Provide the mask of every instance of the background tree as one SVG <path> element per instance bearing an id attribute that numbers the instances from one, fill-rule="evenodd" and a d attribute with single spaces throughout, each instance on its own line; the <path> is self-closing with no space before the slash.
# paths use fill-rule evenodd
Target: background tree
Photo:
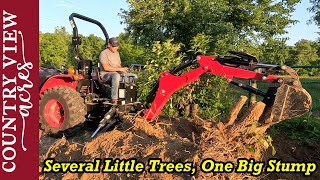
<path id="1" fill-rule="evenodd" d="M 293 53 L 293 61 L 295 62 L 294 65 L 310 65 L 312 62 L 317 60 L 318 59 L 317 50 L 315 45 L 314 42 L 307 40 L 302 39 L 295 44 L 295 47 Z"/>
<path id="2" fill-rule="evenodd" d="M 149 55 L 151 53 L 150 49 L 145 48 L 134 43 L 134 41 L 132 37 L 127 34 L 129 33 L 121 33 L 118 38 L 119 44 L 120 42 L 120 47 L 119 51 L 121 59 L 123 65 L 136 64 L 146 64 L 148 57 L 148 53 Z"/>
<path id="3" fill-rule="evenodd" d="M 218 0 L 214 1 L 210 0 L 152 0 L 148 1 L 136 0 L 127 0 L 129 6 L 129 10 L 122 10 L 120 14 L 123 19 L 123 23 L 127 25 L 126 31 L 132 39 L 134 44 L 151 49 L 153 53 L 158 53 L 153 49 L 158 46 L 165 47 L 168 43 L 167 39 L 173 44 L 180 44 L 180 48 L 175 54 L 183 53 L 188 59 L 193 58 L 198 54 L 205 54 L 222 55 L 227 54 L 227 50 L 241 50 L 254 55 L 268 59 L 273 59 L 268 61 L 283 64 L 288 55 L 285 43 L 285 39 L 275 39 L 280 35 L 286 33 L 285 28 L 296 21 L 289 19 L 295 5 L 300 0 L 291 0 L 276 2 L 269 0 L 248 0 L 244 1 L 236 0 Z M 199 104 L 203 115 L 208 118 L 219 112 L 224 112 L 223 108 L 227 107 L 228 101 L 223 101 L 229 86 L 224 79 L 209 76 L 204 76 L 201 80 L 194 85 L 190 85 L 185 89 L 186 94 L 180 94 L 172 98 L 173 107 L 185 107 L 193 103 Z M 158 77 L 159 67 L 173 68 L 167 64 L 165 66 L 161 65 L 163 58 L 150 56 L 154 58 L 147 60 L 147 66 L 150 70 L 147 77 Z M 267 53 L 267 49 L 271 46 L 278 51 L 271 53 Z M 171 62 L 171 58 L 165 61 Z M 162 56 L 168 57 L 167 53 Z M 185 99 L 178 99 L 182 97 Z"/>
<path id="4" fill-rule="evenodd" d="M 79 47 L 80 55 L 81 53 L 82 57 L 92 60 L 93 63 L 96 67 L 99 61 L 99 57 L 101 52 L 105 47 L 105 40 L 92 34 L 88 35 L 90 36 L 85 36 L 81 35 L 82 37 L 82 42 L 80 46 Z M 74 53 L 72 49 L 69 50 L 72 52 L 70 52 L 74 57 Z"/>
<path id="5" fill-rule="evenodd" d="M 49 67 L 56 66 L 58 69 L 65 65 L 68 66 L 75 66 L 77 63 L 77 59 L 75 58 L 75 54 L 71 43 L 71 39 L 72 35 L 67 32 L 65 27 L 57 27 L 53 33 L 44 33 L 40 32 L 40 62 L 40 66 L 45 67 Z M 104 49 L 105 45 L 105 41 L 103 39 L 92 34 L 88 36 L 84 36 L 80 34 L 82 38 L 82 42 L 79 48 L 80 53 L 83 57 L 93 61 L 93 65 L 97 65 L 99 58 L 100 52 Z"/>
<path id="6" fill-rule="evenodd" d="M 292 49 L 291 47 L 290 53 L 290 57 L 291 65 L 304 65 L 302 66 L 311 65 L 319 65 L 319 61 L 318 50 L 319 46 L 317 42 L 307 40 L 301 39 L 303 40 L 298 41 Z M 319 69 L 300 69 L 298 74 L 313 75 L 311 76 L 320 74 L 319 73 Z"/>
<path id="7" fill-rule="evenodd" d="M 242 51 L 256 56 L 261 62 L 275 64 L 302 65 L 319 64 L 320 45 L 311 41 L 301 40 L 293 46 L 288 46 L 285 38 L 279 38 L 284 33 L 287 26 L 296 23 L 290 17 L 298 0 L 277 1 L 265 0 L 248 0 L 244 1 L 236 0 L 178 0 L 174 1 L 168 0 L 152 0 L 148 1 L 136 0 L 128 0 L 129 10 L 122 10 L 120 14 L 123 19 L 123 23 L 127 24 L 126 31 L 118 37 L 120 44 L 120 53 L 123 65 L 134 64 L 145 64 L 145 71 L 139 73 L 139 93 L 142 101 L 154 82 L 158 78 L 160 73 L 169 70 L 184 60 L 193 59 L 199 54 L 214 55 L 227 55 L 229 50 Z M 182 111 L 192 104 L 198 104 L 200 107 L 199 111 L 202 117 L 209 118 L 220 112 L 224 112 L 232 102 L 228 96 L 232 91 L 224 78 L 210 76 L 202 76 L 200 80 L 188 86 L 182 91 L 176 92 L 166 107 L 164 112 L 169 113 L 178 112 L 171 108 L 177 108 Z M 54 63 L 58 68 L 64 64 L 71 65 L 77 65 L 71 45 L 71 36 L 64 27 L 58 27 L 54 33 L 40 33 L 40 66 L 49 66 Z M 88 36 L 81 35 L 83 39 L 80 51 L 83 57 L 93 60 L 93 64 L 97 65 L 100 53 L 104 48 L 104 40 L 92 34 Z"/>
<path id="8" fill-rule="evenodd" d="M 201 33 L 212 37 L 212 41 L 210 45 L 210 49 L 219 52 L 229 48 L 235 47 L 241 39 L 250 39 L 254 41 L 265 41 L 278 35 L 286 33 L 285 28 L 296 21 L 290 19 L 290 15 L 294 10 L 294 6 L 300 0 L 292 0 L 276 2 L 269 0 L 248 0 L 244 1 L 236 0 L 229 1 L 221 0 L 214 1 L 208 0 L 178 0 L 174 1 L 166 0 L 152 0 L 148 1 L 134 0 L 128 0 L 129 10 L 122 10 L 121 14 L 123 21 L 127 26 L 126 30 L 134 38 L 136 42 L 145 46 L 149 46 L 154 41 L 158 41 L 162 42 L 166 39 L 171 39 L 175 42 L 184 44 L 186 50 L 190 49 L 191 39 Z"/>
<path id="9" fill-rule="evenodd" d="M 288 63 L 289 53 L 289 47 L 286 43 L 286 40 L 288 39 L 279 38 L 281 39 L 270 39 L 266 42 L 262 43 L 259 47 L 262 53 L 261 56 L 258 56 L 260 60 L 261 61 L 265 63 L 282 65 Z"/>
<path id="10" fill-rule="evenodd" d="M 320 0 L 310 0 L 310 2 L 312 5 L 308 10 L 313 13 L 314 13 L 314 16 L 312 18 L 317 25 L 320 26 Z"/>
<path id="11" fill-rule="evenodd" d="M 68 58 L 69 48 L 68 48 L 71 42 L 71 37 L 68 33 L 64 27 L 57 27 L 54 33 L 41 33 L 40 31 L 40 45 L 39 49 L 40 55 L 40 66 L 45 67 L 55 66 L 59 68 L 64 65 L 69 63 Z"/>

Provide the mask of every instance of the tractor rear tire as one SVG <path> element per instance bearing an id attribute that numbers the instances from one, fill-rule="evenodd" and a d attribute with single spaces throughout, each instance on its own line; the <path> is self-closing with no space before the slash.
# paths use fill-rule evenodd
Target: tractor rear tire
<path id="1" fill-rule="evenodd" d="M 84 103 L 84 100 L 77 91 L 71 88 L 63 86 L 58 86 L 60 87 L 55 87 L 47 90 L 41 95 L 39 104 L 40 110 L 40 127 L 44 132 L 46 134 L 53 136 L 63 136 L 61 135 L 70 136 L 80 126 L 82 125 L 85 120 L 86 111 L 86 107 Z"/>

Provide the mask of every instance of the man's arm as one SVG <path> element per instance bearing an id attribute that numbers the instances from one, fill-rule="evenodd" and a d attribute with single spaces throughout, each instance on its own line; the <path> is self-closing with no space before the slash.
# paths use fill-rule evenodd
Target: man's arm
<path id="1" fill-rule="evenodd" d="M 108 64 L 109 63 L 106 63 L 102 64 L 104 70 L 110 72 L 117 72 L 118 71 L 123 72 L 127 72 L 128 70 L 128 68 L 126 67 L 113 67 Z"/>

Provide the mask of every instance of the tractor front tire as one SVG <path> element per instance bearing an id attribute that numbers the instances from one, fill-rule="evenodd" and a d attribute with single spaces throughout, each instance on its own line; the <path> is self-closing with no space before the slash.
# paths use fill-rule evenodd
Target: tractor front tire
<path id="1" fill-rule="evenodd" d="M 40 127 L 44 132 L 46 134 L 54 136 L 59 136 L 64 135 L 68 136 L 72 134 L 75 128 L 79 127 L 85 120 L 86 111 L 86 107 L 84 103 L 84 100 L 77 91 L 71 88 L 63 86 L 61 86 L 46 90 L 41 96 L 39 104 L 40 108 L 39 110 L 40 118 Z"/>

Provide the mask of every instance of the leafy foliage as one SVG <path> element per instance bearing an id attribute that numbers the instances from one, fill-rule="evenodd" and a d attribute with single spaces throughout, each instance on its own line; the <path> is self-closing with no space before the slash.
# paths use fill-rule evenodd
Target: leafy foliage
<path id="1" fill-rule="evenodd" d="M 119 52 L 121 57 L 121 60 L 123 65 L 136 64 L 146 64 L 147 58 L 148 58 L 148 54 L 150 54 L 150 49 L 145 48 L 141 46 L 134 44 L 132 37 L 125 33 L 123 33 L 119 35 L 118 39 L 121 45 L 120 44 L 120 48 Z"/>
<path id="2" fill-rule="evenodd" d="M 130 9 L 122 10 L 120 14 L 127 26 L 126 31 L 118 37 L 120 44 L 120 53 L 123 65 L 134 64 L 145 64 L 145 71 L 139 73 L 138 92 L 142 101 L 144 99 L 161 72 L 168 71 L 185 60 L 194 59 L 198 54 L 215 55 L 227 55 L 228 50 L 242 51 L 255 56 L 263 63 L 297 65 L 319 65 L 320 46 L 315 42 L 304 40 L 297 42 L 293 47 L 286 44 L 287 39 L 279 38 L 279 35 L 286 33 L 285 28 L 295 23 L 290 17 L 294 7 L 300 0 L 274 1 L 268 0 L 248 0 L 244 1 L 236 0 L 178 0 L 174 1 L 166 0 L 152 0 L 148 1 L 136 0 L 127 0 Z M 207 118 L 213 117 L 219 113 L 224 113 L 232 102 L 229 97 L 230 91 L 228 84 L 223 78 L 206 75 L 173 95 L 164 112 L 172 116 L 177 108 L 181 112 L 188 111 L 187 107 L 193 104 L 199 104 L 199 111 L 201 116 Z M 49 66 L 53 64 L 59 68 L 64 64 L 73 66 L 76 62 L 71 46 L 71 35 L 67 33 L 64 27 L 58 27 L 54 33 L 40 33 L 40 66 Z M 104 45 L 104 40 L 93 35 L 83 36 L 80 52 L 86 58 L 93 60 L 95 66 L 98 61 L 99 55 Z M 320 72 L 312 69 L 311 71 L 306 71 L 305 74 L 317 76 Z M 188 72 L 190 68 L 180 73 Z"/>
<path id="3" fill-rule="evenodd" d="M 201 80 L 196 81 L 193 83 L 188 85 L 173 95 L 165 107 L 163 112 L 168 115 L 173 116 L 181 115 L 184 114 L 188 116 L 189 112 L 187 112 L 192 104 L 197 104 L 200 106 L 199 113 L 203 118 L 211 118 L 222 112 L 223 114 L 232 101 L 228 100 L 228 84 L 225 79 L 218 77 L 214 77 L 211 75 L 201 77 Z M 142 101 L 150 91 L 153 85 L 158 79 L 161 72 L 168 71 L 182 62 L 184 54 L 180 52 L 182 44 L 175 44 L 170 40 L 166 40 L 164 43 L 156 42 L 152 45 L 152 51 L 145 66 L 145 70 L 139 74 L 138 91 Z M 200 52 L 204 52 L 204 49 L 200 48 L 195 48 Z M 182 74 L 192 69 L 190 68 L 180 73 Z M 207 45 L 201 44 L 203 48 Z M 199 46 L 195 43 L 194 47 Z"/>
<path id="4" fill-rule="evenodd" d="M 55 32 L 53 33 L 41 33 L 40 31 L 40 45 L 39 49 L 40 55 L 40 66 L 44 67 L 55 66 L 59 68 L 65 64 L 69 64 L 69 62 L 65 61 L 68 59 L 69 47 L 68 49 L 70 42 L 71 44 L 71 37 L 63 26 L 60 28 L 56 28 Z"/>
<path id="5" fill-rule="evenodd" d="M 203 33 L 198 33 L 191 41 L 191 50 L 189 50 L 189 51 L 194 53 L 195 55 L 199 54 L 206 55 L 210 48 L 210 44 L 212 40 L 212 37 Z"/>
<path id="6" fill-rule="evenodd" d="M 259 49 L 262 51 L 259 59 L 260 59 L 265 63 L 275 64 L 282 65 L 287 63 L 289 56 L 289 48 L 286 44 L 285 39 L 271 39 L 267 42 L 269 43 L 264 43 L 261 45 Z"/>
<path id="7" fill-rule="evenodd" d="M 80 53 L 83 57 L 93 61 L 93 65 L 97 65 L 99 61 L 100 52 L 105 48 L 105 42 L 103 39 L 92 34 L 91 34 L 87 37 L 82 37 L 82 42 L 79 48 Z M 73 54 L 73 51 L 72 52 Z"/>
<path id="8" fill-rule="evenodd" d="M 303 39 L 299 41 L 295 44 L 294 52 L 293 50 L 294 56 L 293 60 L 294 60 L 296 65 L 310 65 L 311 62 L 316 61 L 318 57 L 316 46 L 318 45 L 313 42 L 306 40 Z"/>
<path id="9" fill-rule="evenodd" d="M 172 39 L 176 42 L 183 43 L 187 49 L 189 49 L 192 38 L 201 33 L 211 36 L 213 40 L 209 47 L 214 48 L 220 47 L 219 40 L 225 40 L 229 45 L 236 44 L 239 40 L 247 38 L 267 40 L 285 32 L 285 28 L 296 21 L 290 19 L 290 13 L 293 12 L 295 4 L 300 0 L 291 0 L 274 2 L 270 0 L 259 1 L 255 0 L 240 1 L 240 0 L 233 1 L 218 0 L 214 1 L 208 0 L 178 0 L 174 1 L 166 0 L 153 0 L 149 1 L 133 0 L 127 0 L 129 6 L 129 10 L 122 10 L 121 15 L 127 27 L 127 31 L 135 38 L 136 42 L 143 45 L 148 46 L 154 41 L 159 41 L 163 42 L 167 39 Z"/>
<path id="10" fill-rule="evenodd" d="M 282 39 L 278 36 L 286 33 L 285 28 L 289 25 L 293 25 L 296 21 L 291 19 L 291 14 L 294 10 L 295 5 L 301 0 L 274 1 L 268 0 L 229 1 L 221 0 L 214 1 L 206 0 L 178 0 L 174 1 L 164 0 L 152 0 L 148 1 L 134 0 L 127 0 L 129 6 L 129 10 L 122 10 L 120 14 L 123 18 L 123 22 L 127 25 L 126 31 L 133 40 L 134 44 L 154 50 L 155 45 L 154 42 L 161 43 L 167 42 L 168 39 L 175 44 L 183 44 L 179 51 L 183 53 L 188 59 L 193 58 L 198 54 L 226 55 L 228 50 L 232 50 L 243 51 L 258 57 L 262 62 L 282 65 L 288 63 L 294 65 L 300 62 L 296 60 L 299 54 L 290 53 L 293 51 L 301 51 L 285 44 L 288 39 Z M 189 104 L 195 103 L 199 103 L 203 115 L 207 115 L 211 116 L 226 107 L 225 99 L 228 89 L 225 81 L 215 77 L 204 76 L 201 80 L 184 88 L 184 92 L 175 93 L 181 95 L 180 93 L 185 94 L 176 98 L 172 98 L 173 107 L 177 107 L 182 109 Z M 163 63 L 163 59 L 154 58 L 152 63 L 147 64 L 151 74 L 162 70 L 156 67 Z M 148 74 L 152 80 L 153 75 Z M 305 61 L 313 61 L 310 58 Z M 184 99 L 179 99 L 179 97 L 184 97 Z"/>
<path id="11" fill-rule="evenodd" d="M 139 78 L 138 85 L 138 89 L 139 97 L 144 100 L 154 84 L 157 81 L 160 74 L 165 71 L 169 71 L 173 67 L 181 63 L 183 58 L 183 54 L 179 54 L 180 49 L 182 44 L 174 44 L 168 39 L 165 43 L 155 42 L 152 46 L 151 52 L 147 58 L 147 60 L 144 71 L 138 74 Z M 172 115 L 174 113 L 172 108 L 175 104 L 172 100 L 176 98 L 173 96 L 170 103 L 165 107 L 165 113 Z"/>
<path id="12" fill-rule="evenodd" d="M 45 67 L 55 67 L 60 68 L 63 66 L 72 66 L 76 65 L 77 61 L 75 55 L 71 42 L 71 37 L 73 36 L 69 34 L 64 27 L 57 27 L 53 33 L 40 33 L 40 66 Z M 83 57 L 93 61 L 93 65 L 97 65 L 100 53 L 103 49 L 105 43 L 103 39 L 92 34 L 87 37 L 80 35 L 78 35 L 82 37 L 82 42 L 79 48 L 80 53 Z"/>
<path id="13" fill-rule="evenodd" d="M 310 12 L 314 13 L 314 16 L 312 17 L 315 22 L 319 27 L 320 25 L 320 1 L 318 0 L 310 0 L 310 2 L 312 5 L 309 9 Z"/>

